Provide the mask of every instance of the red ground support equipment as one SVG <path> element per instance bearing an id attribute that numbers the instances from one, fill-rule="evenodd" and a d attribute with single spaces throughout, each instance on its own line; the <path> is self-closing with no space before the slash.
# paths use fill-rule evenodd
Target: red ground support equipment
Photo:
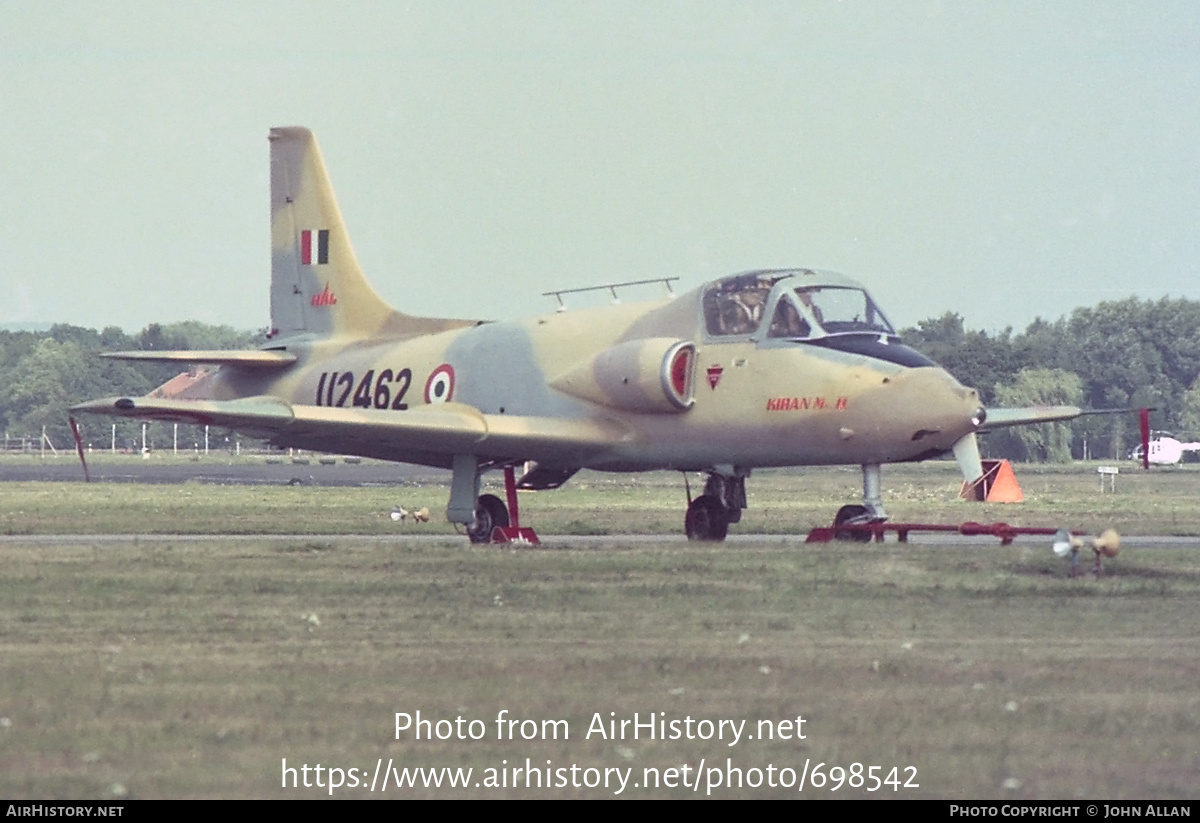
<path id="1" fill-rule="evenodd" d="M 999 538 L 1004 546 L 1011 544 L 1016 536 L 1024 534 L 1054 536 L 1059 530 L 1055 528 L 1041 527 L 1015 527 L 1004 523 L 984 524 L 968 522 L 959 525 L 941 524 L 899 523 L 879 522 L 857 525 L 846 524 L 815 528 L 810 531 L 805 542 L 828 542 L 835 539 L 845 539 L 868 543 L 872 538 L 877 542 L 882 542 L 887 531 L 896 531 L 900 542 L 908 542 L 908 533 L 915 531 L 953 532 L 965 536 L 991 536 Z"/>
<path id="2" fill-rule="evenodd" d="M 519 510 L 514 468 L 509 466 L 504 468 L 507 503 L 511 525 L 503 527 L 499 526 L 494 527 L 491 536 L 491 542 L 497 544 L 516 543 L 539 544 L 540 540 L 532 528 L 521 527 L 519 521 Z"/>

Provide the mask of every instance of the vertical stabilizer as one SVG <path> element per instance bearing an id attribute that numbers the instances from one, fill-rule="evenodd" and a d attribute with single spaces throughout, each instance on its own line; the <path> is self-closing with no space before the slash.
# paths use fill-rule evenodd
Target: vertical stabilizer
<path id="1" fill-rule="evenodd" d="M 298 334 L 337 335 L 356 337 L 374 336 L 393 322 L 396 312 L 382 300 L 364 278 L 354 254 L 313 133 L 302 127 L 273 128 L 270 133 L 272 267 L 271 306 L 272 329 L 276 336 L 286 337 Z"/>

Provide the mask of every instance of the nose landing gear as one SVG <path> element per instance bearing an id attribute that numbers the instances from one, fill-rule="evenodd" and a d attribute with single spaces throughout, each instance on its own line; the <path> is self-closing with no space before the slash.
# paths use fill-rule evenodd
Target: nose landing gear
<path id="1" fill-rule="evenodd" d="M 849 504 L 841 507 L 835 516 L 833 525 L 834 531 L 834 539 L 839 540 L 859 542 L 870 542 L 872 535 L 870 531 L 863 529 L 852 529 L 840 528 L 848 525 L 852 526 L 863 525 L 872 522 L 867 513 L 866 507 L 861 505 Z"/>
<path id="2" fill-rule="evenodd" d="M 872 531 L 865 528 L 840 528 L 846 526 L 854 527 L 884 522 L 889 518 L 883 506 L 881 494 L 881 464 L 863 464 L 863 503 L 841 506 L 835 517 L 833 527 L 835 539 L 859 542 L 869 542 L 872 538 Z"/>

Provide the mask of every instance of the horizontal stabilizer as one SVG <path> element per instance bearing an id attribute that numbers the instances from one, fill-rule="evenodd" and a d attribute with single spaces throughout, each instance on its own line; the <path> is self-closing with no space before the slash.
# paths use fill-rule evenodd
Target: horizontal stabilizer
<path id="1" fill-rule="evenodd" d="M 147 351 L 140 350 L 104 353 L 100 356 L 111 359 L 220 365 L 249 369 L 279 369 L 289 366 L 297 360 L 297 355 L 291 352 L 275 350 L 192 350 L 170 351 Z"/>
<path id="2" fill-rule="evenodd" d="M 1038 406 L 1032 407 L 988 408 L 985 422 L 979 427 L 979 431 L 984 431 L 1013 426 L 1062 421 L 1073 419 L 1085 413 L 1080 408 L 1072 406 Z"/>

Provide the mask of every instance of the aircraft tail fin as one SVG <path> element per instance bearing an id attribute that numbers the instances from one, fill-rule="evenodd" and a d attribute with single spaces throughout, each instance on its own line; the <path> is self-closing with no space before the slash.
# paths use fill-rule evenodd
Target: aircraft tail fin
<path id="1" fill-rule="evenodd" d="M 313 133 L 304 127 L 280 127 L 270 131 L 271 226 L 272 248 L 271 306 L 272 337 L 285 338 L 298 335 L 362 337 L 407 337 L 469 325 L 473 322 L 411 317 L 395 310 L 380 297 L 365 279 L 355 256 Z"/>

